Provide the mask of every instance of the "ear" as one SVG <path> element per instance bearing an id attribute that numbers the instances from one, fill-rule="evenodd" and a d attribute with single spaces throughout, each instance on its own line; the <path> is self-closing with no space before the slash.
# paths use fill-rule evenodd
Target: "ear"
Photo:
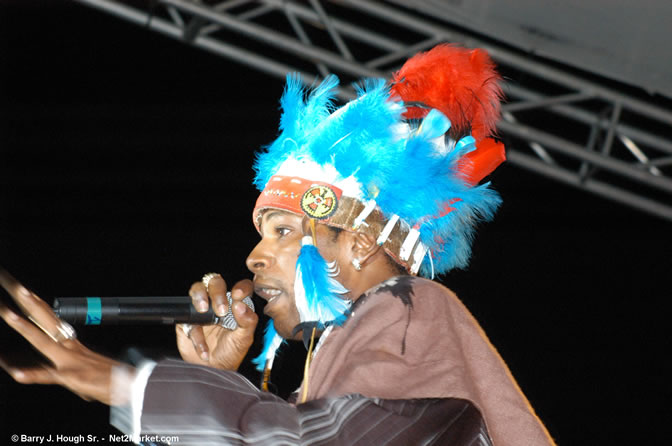
<path id="1" fill-rule="evenodd" d="M 352 251 L 353 257 L 359 260 L 362 265 L 366 264 L 367 261 L 381 250 L 381 246 L 376 243 L 376 238 L 369 234 L 362 232 L 357 232 L 353 234 L 353 246 Z"/>
<path id="2" fill-rule="evenodd" d="M 304 236 L 308 235 L 312 235 L 312 233 L 310 225 L 310 218 L 308 218 L 305 214 L 302 219 L 302 231 Z"/>

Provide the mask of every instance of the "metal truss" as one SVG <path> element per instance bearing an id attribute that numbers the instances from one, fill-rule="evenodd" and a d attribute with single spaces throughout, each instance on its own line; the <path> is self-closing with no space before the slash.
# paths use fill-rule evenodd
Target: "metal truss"
<path id="1" fill-rule="evenodd" d="M 468 32 L 452 24 L 449 17 L 437 17 L 431 8 L 406 9 L 401 1 L 329 0 L 231 0 L 223 1 L 167 0 L 114 1 L 108 0 L 76 0 L 221 56 L 232 59 L 271 75 L 283 77 L 289 72 L 301 72 L 306 83 L 312 83 L 330 73 L 338 74 L 344 84 L 362 77 L 386 77 L 414 53 L 428 49 L 440 42 L 452 42 L 488 50 L 507 80 L 505 88 L 508 101 L 503 107 L 503 119 L 498 127 L 500 135 L 506 142 L 508 162 L 554 179 L 668 219 L 672 221 L 672 110 L 604 85 Z M 350 86 L 340 89 L 340 98 L 349 99 L 355 95 Z"/>

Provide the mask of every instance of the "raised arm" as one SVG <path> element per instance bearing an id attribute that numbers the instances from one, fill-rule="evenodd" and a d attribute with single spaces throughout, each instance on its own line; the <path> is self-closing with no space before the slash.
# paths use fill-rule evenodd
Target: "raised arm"
<path id="1" fill-rule="evenodd" d="M 77 340 L 73 328 L 59 319 L 45 302 L 18 282 L 5 269 L 0 269 L 0 284 L 12 297 L 25 316 L 21 316 L 0 302 L 0 317 L 12 328 L 27 340 L 42 354 L 51 361 L 52 365 L 17 368 L 0 359 L 0 365 L 18 382 L 26 384 L 55 384 L 63 386 L 86 400 L 96 400 L 109 405 L 125 403 L 128 392 L 122 389 L 113 393 L 111 383 L 112 372 L 116 369 L 123 369 L 126 375 L 132 377 L 135 372 L 133 368 L 92 351 Z"/>

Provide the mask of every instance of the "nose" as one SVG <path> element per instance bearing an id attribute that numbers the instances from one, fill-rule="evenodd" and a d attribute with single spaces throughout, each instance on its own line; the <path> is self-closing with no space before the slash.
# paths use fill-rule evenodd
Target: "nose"
<path id="1" fill-rule="evenodd" d="M 273 263 L 273 258 L 270 254 L 266 248 L 263 238 L 249 254 L 246 260 L 246 264 L 249 270 L 253 273 L 257 273 L 269 268 Z"/>

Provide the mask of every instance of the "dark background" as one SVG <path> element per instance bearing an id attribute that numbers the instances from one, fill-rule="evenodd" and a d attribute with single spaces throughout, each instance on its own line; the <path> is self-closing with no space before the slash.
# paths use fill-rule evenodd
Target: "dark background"
<path id="1" fill-rule="evenodd" d="M 229 282 L 250 276 L 242 261 L 259 238 L 251 223 L 251 212 L 257 193 L 251 184 L 253 152 L 276 136 L 281 81 L 79 5 L 61 1 L 3 1 L 0 8 L 0 263 L 42 297 L 101 295 L 185 295 L 191 283 L 210 271 L 220 271 Z M 668 283 L 672 265 L 670 223 L 505 164 L 491 178 L 505 202 L 495 221 L 480 228 L 469 269 L 450 273 L 441 281 L 456 291 L 483 326 L 558 444 L 639 444 L 669 441 L 670 392 Z M 59 387 L 21 386 L 0 372 L 0 444 L 9 444 L 10 434 L 103 434 L 116 432 L 107 422 L 108 408 L 96 403 L 87 403 Z M 117 357 L 133 345 L 150 355 L 177 355 L 172 327 L 80 329 L 80 338 L 93 348 Z M 274 365 L 274 379 L 285 393 L 301 380 L 302 346 L 290 348 Z M 0 326 L 0 353 L 17 361 L 29 347 L 5 326 Z M 247 365 L 242 371 L 256 382 L 258 375 Z"/>

